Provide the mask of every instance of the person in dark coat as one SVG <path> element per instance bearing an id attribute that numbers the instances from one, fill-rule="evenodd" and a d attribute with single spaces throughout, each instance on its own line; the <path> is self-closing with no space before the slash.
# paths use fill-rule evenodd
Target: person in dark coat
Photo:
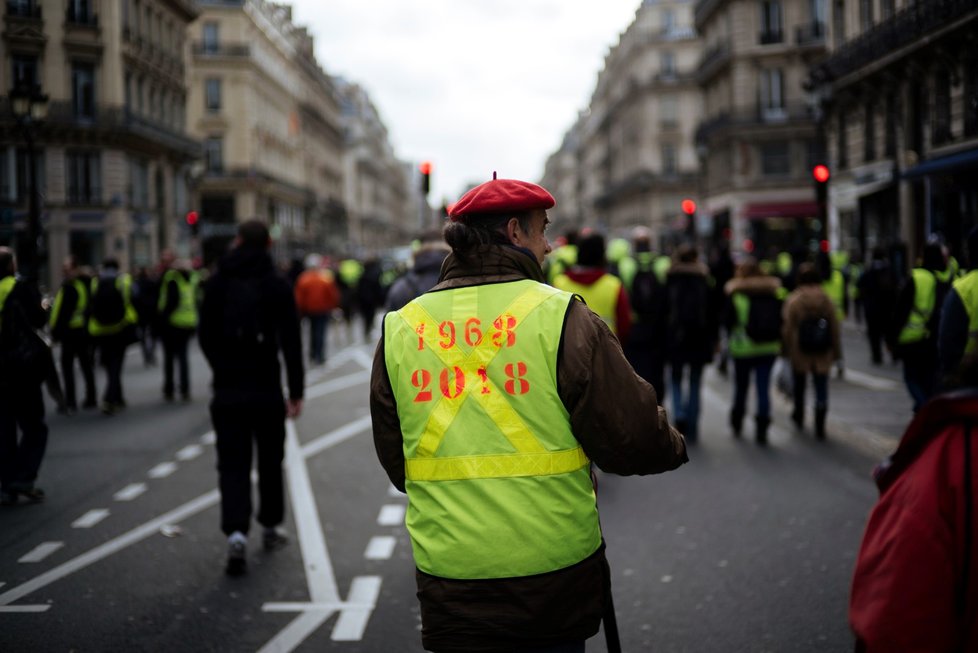
<path id="1" fill-rule="evenodd" d="M 442 264 L 449 251 L 448 246 L 443 242 L 425 242 L 414 255 L 414 262 L 412 268 L 393 283 L 387 295 L 385 307 L 387 311 L 399 310 L 410 301 L 428 290 L 436 284 L 438 280 Z"/>
<path id="2" fill-rule="evenodd" d="M 42 391 L 42 385 L 51 359 L 49 350 L 44 361 L 34 357 L 24 361 L 14 353 L 25 337 L 37 337 L 29 331 L 44 327 L 46 317 L 36 285 L 16 278 L 16 259 L 12 250 L 0 246 L 0 470 L 0 505 L 14 505 L 21 496 L 32 502 L 44 501 L 45 493 L 35 483 L 45 452 L 48 435 Z"/>
<path id="3" fill-rule="evenodd" d="M 940 379 L 943 380 L 953 373 L 966 355 L 978 347 L 972 325 L 974 315 L 978 319 L 978 294 L 974 290 L 978 285 L 978 227 L 974 227 L 967 237 L 967 247 L 969 262 L 969 271 L 964 277 L 953 282 L 952 288 L 948 291 L 941 310 L 938 344 L 940 363 Z"/>
<path id="4" fill-rule="evenodd" d="M 234 248 L 219 263 L 217 272 L 206 281 L 197 337 L 213 372 L 214 395 L 210 408 L 216 439 L 221 505 L 221 528 L 228 537 L 227 574 L 236 576 L 246 571 L 246 547 L 252 512 L 251 489 L 252 450 L 257 444 L 260 508 L 257 519 L 264 528 L 263 543 L 267 550 L 278 548 L 286 539 L 278 527 L 284 519 L 284 493 L 282 463 L 284 455 L 285 419 L 298 417 L 302 408 L 304 377 L 299 321 L 292 290 L 287 281 L 278 275 L 268 251 L 270 240 L 267 227 L 256 219 L 240 224 Z M 282 396 L 280 351 L 285 361 L 288 398 Z"/>
<path id="5" fill-rule="evenodd" d="M 883 363 L 883 344 L 885 335 L 896 304 L 897 282 L 884 248 L 876 246 L 872 253 L 872 259 L 869 266 L 860 276 L 857 282 L 857 286 L 862 303 L 866 327 L 866 333 L 870 346 L 872 364 L 879 365 Z"/>
<path id="6" fill-rule="evenodd" d="M 735 265 L 730 253 L 728 244 L 722 244 L 714 253 L 710 263 L 710 273 L 714 283 L 713 294 L 714 308 L 721 328 L 726 322 L 725 312 L 726 306 L 726 296 L 724 291 L 726 283 L 734 277 L 735 271 Z M 723 340 L 722 334 L 718 332 L 719 361 L 716 369 L 721 375 L 726 376 L 728 367 L 729 354 L 727 345 Z"/>
<path id="7" fill-rule="evenodd" d="M 667 273 L 666 290 L 668 301 L 667 357 L 670 365 L 673 414 L 677 429 L 685 435 L 688 443 L 695 443 L 698 438 L 698 423 L 700 408 L 700 384 L 703 367 L 712 361 L 717 345 L 718 319 L 708 267 L 699 261 L 698 250 L 689 244 L 678 247 L 674 262 Z M 683 381 L 686 375 L 689 387 L 684 392 Z"/>
<path id="8" fill-rule="evenodd" d="M 63 263 L 64 280 L 56 295 L 49 320 L 51 337 L 54 342 L 60 342 L 60 362 L 63 381 L 66 411 L 73 412 L 78 409 L 75 381 L 74 364 L 77 360 L 82 373 L 85 389 L 82 408 L 95 408 L 97 404 L 91 339 L 87 327 L 91 279 L 81 274 L 74 257 L 69 255 Z"/>
<path id="9" fill-rule="evenodd" d="M 363 273 L 356 287 L 358 309 L 363 320 L 364 339 L 369 340 L 378 309 L 384 305 L 385 293 L 381 277 L 383 272 L 378 258 L 368 258 L 363 265 Z"/>

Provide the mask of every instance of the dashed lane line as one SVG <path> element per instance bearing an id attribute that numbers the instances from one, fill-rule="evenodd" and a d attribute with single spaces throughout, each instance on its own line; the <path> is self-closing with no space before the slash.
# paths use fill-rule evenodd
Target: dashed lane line
<path id="1" fill-rule="evenodd" d="M 202 435 L 200 439 L 202 444 L 207 445 L 214 445 L 216 442 L 216 435 L 214 431 L 210 431 Z"/>
<path id="2" fill-rule="evenodd" d="M 89 511 L 79 518 L 72 522 L 71 527 L 73 528 L 84 529 L 91 528 L 109 516 L 109 510 L 103 509 L 94 509 Z"/>
<path id="3" fill-rule="evenodd" d="M 391 558 L 396 545 L 396 538 L 392 536 L 374 536 L 369 542 L 364 555 L 366 559 L 375 560 L 387 560 Z"/>
<path id="4" fill-rule="evenodd" d="M 370 375 L 370 371 L 361 371 L 314 385 L 306 389 L 305 394 L 306 400 L 311 400 L 323 396 L 327 394 L 359 385 L 369 381 Z"/>
<path id="5" fill-rule="evenodd" d="M 855 385 L 858 385 L 868 389 L 885 391 L 898 389 L 901 385 L 892 380 L 862 372 L 848 367 L 844 372 L 844 379 Z"/>
<path id="6" fill-rule="evenodd" d="M 178 460 L 183 461 L 187 461 L 192 460 L 200 456 L 203 452 L 203 447 L 198 444 L 191 444 L 178 451 L 175 455 Z"/>
<path id="7" fill-rule="evenodd" d="M 113 495 L 114 500 L 120 502 L 132 501 L 146 492 L 148 486 L 144 483 L 134 483 L 127 486 Z"/>
<path id="8" fill-rule="evenodd" d="M 18 563 L 37 563 L 42 561 L 50 555 L 64 546 L 64 542 L 46 542 L 38 545 L 29 552 L 18 559 Z"/>
<path id="9" fill-rule="evenodd" d="M 377 523 L 382 526 L 395 526 L 400 525 L 404 522 L 405 506 L 400 504 L 390 504 L 382 507 L 377 519 Z"/>
<path id="10" fill-rule="evenodd" d="M 148 471 L 148 476 L 155 479 L 164 478 L 169 476 L 177 470 L 177 465 L 172 462 L 165 462 L 157 465 Z"/>

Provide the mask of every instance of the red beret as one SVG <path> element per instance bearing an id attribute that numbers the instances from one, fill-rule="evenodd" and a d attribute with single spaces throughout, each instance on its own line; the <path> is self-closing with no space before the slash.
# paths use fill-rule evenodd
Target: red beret
<path id="1" fill-rule="evenodd" d="M 452 206 L 449 212 L 450 218 L 454 221 L 460 217 L 475 214 L 495 214 L 509 212 L 519 212 L 552 208 L 555 204 L 554 198 L 547 190 L 536 184 L 517 180 L 495 178 L 468 191 Z"/>

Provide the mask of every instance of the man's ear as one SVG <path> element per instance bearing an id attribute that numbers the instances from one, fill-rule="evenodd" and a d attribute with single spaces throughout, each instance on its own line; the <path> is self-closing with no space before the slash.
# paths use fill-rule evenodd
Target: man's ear
<path id="1" fill-rule="evenodd" d="M 512 216 L 506 224 L 506 231 L 508 239 L 515 245 L 520 246 L 522 245 L 521 238 L 522 230 L 518 218 Z"/>

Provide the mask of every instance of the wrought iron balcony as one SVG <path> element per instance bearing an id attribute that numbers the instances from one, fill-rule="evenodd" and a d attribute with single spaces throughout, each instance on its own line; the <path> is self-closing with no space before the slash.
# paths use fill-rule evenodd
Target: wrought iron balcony
<path id="1" fill-rule="evenodd" d="M 776 44 L 784 42 L 783 33 L 780 29 L 778 30 L 764 30 L 759 33 L 759 42 L 761 45 Z"/>
<path id="2" fill-rule="evenodd" d="M 250 56 L 250 46 L 247 44 L 226 44 L 216 43 L 194 42 L 192 45 L 192 55 L 199 56 L 232 57 L 246 57 Z"/>
<path id="3" fill-rule="evenodd" d="M 73 25 L 78 25 L 90 27 L 98 27 L 98 15 L 90 11 L 78 11 L 76 6 L 72 3 L 67 7 L 65 17 L 66 23 Z"/>
<path id="4" fill-rule="evenodd" d="M 863 68 L 916 42 L 926 42 L 928 34 L 970 14 L 978 15 L 978 7 L 974 0 L 929 0 L 911 4 L 844 45 L 834 54 L 813 70 L 813 79 L 817 84 L 831 81 Z"/>
<path id="5" fill-rule="evenodd" d="M 780 108 L 764 107 L 759 105 L 751 108 L 740 108 L 722 113 L 701 123 L 697 129 L 695 139 L 698 142 L 704 141 L 714 134 L 730 130 L 785 125 L 799 126 L 799 123 L 815 125 L 815 120 L 812 109 L 809 105 L 799 102 L 788 104 Z"/>
<path id="6" fill-rule="evenodd" d="M 715 45 L 704 53 L 696 72 L 696 78 L 698 83 L 702 84 L 709 80 L 723 68 L 731 60 L 731 52 L 730 47 L 726 42 L 722 42 Z"/>
<path id="7" fill-rule="evenodd" d="M 42 9 L 39 3 L 31 1 L 22 1 L 8 1 L 6 4 L 6 14 L 9 16 L 38 19 L 42 19 Z"/>
<path id="8" fill-rule="evenodd" d="M 810 45 L 824 43 L 827 33 L 826 26 L 820 22 L 813 22 L 808 24 L 796 27 L 796 43 L 799 45 Z"/>

